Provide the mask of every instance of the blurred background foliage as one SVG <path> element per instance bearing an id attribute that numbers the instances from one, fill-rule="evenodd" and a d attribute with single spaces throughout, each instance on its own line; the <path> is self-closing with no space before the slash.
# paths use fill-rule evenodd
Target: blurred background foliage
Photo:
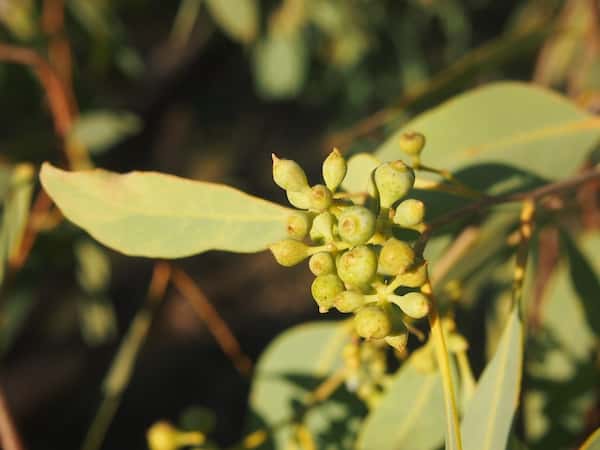
<path id="1" fill-rule="evenodd" d="M 562 91 L 590 112 L 600 112 L 600 7 L 595 0 L 263 0 L 0 0 L 0 193 L 2 197 L 0 333 L 0 381 L 30 449 L 79 448 L 110 381 L 103 381 L 130 323 L 144 311 L 148 335 L 130 379 L 103 448 L 145 448 L 144 430 L 157 419 L 183 420 L 184 425 L 206 411 L 188 408 L 197 404 L 216 412 L 214 439 L 228 445 L 243 435 L 249 381 L 224 355 L 180 291 L 169 289 L 162 304 L 148 303 L 146 291 L 152 274 L 152 261 L 126 258 L 101 247 L 55 214 L 35 216 L 46 200 L 39 196 L 34 168 L 46 160 L 78 169 L 94 165 L 120 171 L 150 169 L 203 180 L 224 182 L 280 203 L 284 200 L 270 179 L 270 154 L 274 151 L 299 161 L 314 175 L 325 152 L 335 143 L 347 154 L 374 149 L 388 133 L 413 115 L 467 88 L 500 79 L 528 80 Z M 238 255 L 212 253 L 180 261 L 232 329 L 246 354 L 254 361 L 276 333 L 318 315 L 308 294 L 309 275 L 303 268 L 281 271 L 268 254 Z M 541 418 L 527 434 L 541 448 L 555 448 L 546 442 L 576 443 L 600 418 L 597 397 L 587 396 L 575 406 L 588 422 L 574 424 L 565 419 L 556 439 Z M 45 93 L 55 85 L 33 53 L 46 58 L 66 92 L 65 123 L 59 121 Z M 486 359 L 482 336 L 494 334 L 493 325 L 486 327 L 481 323 L 467 327 L 471 342 L 482 342 L 475 350 L 476 368 L 481 369 Z M 590 228 L 598 227 L 595 192 L 590 193 L 585 225 Z M 544 407 L 533 391 L 524 404 L 535 413 Z M 492 285 L 480 295 L 502 307 Z M 539 257 L 549 259 L 551 272 L 557 258 L 547 250 Z M 28 51 L 15 56 L 14 47 Z"/>

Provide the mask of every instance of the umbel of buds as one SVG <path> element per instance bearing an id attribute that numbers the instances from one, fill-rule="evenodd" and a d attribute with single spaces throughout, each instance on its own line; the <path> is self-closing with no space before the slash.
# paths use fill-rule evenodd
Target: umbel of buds
<path id="1" fill-rule="evenodd" d="M 277 185 L 284 189 L 291 204 L 300 210 L 290 214 L 286 224 L 288 238 L 269 246 L 277 262 L 285 266 L 292 266 L 306 259 L 310 270 L 315 277 L 310 290 L 321 313 L 334 308 L 343 313 L 353 314 L 356 334 L 366 340 L 385 343 L 402 352 L 407 344 L 410 321 L 424 318 L 429 312 L 429 298 L 418 290 L 427 281 L 427 265 L 420 254 L 416 254 L 412 242 L 399 239 L 394 233 L 394 229 L 407 228 L 419 232 L 424 228 L 425 206 L 421 200 L 406 198 L 414 186 L 415 176 L 412 168 L 400 160 L 381 163 L 371 174 L 370 179 L 374 188 L 368 197 L 364 192 L 340 192 L 347 172 L 347 164 L 342 154 L 335 148 L 325 160 L 322 167 L 323 183 L 311 186 L 302 168 L 295 162 L 273 156 L 273 177 Z M 420 154 L 425 141 L 417 132 L 401 138 L 401 149 L 412 156 Z"/>

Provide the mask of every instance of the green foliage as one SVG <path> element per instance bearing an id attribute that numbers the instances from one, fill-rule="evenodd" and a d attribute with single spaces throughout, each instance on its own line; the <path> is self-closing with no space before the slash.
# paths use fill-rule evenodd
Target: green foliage
<path id="1" fill-rule="evenodd" d="M 484 371 L 468 404 L 461 424 L 464 450 L 504 450 L 507 444 L 511 427 L 518 403 L 520 391 L 523 351 L 523 338 L 522 325 L 519 316 L 518 308 L 513 308 L 499 344 L 496 353 Z"/>
<path id="2" fill-rule="evenodd" d="M 600 428 L 599 428 L 591 435 L 581 447 L 580 450 L 599 450 L 600 448 Z"/>
<path id="3" fill-rule="evenodd" d="M 440 375 L 434 372 L 425 372 L 416 368 L 410 357 L 392 378 L 387 388 L 385 395 L 377 407 L 369 413 L 364 422 L 359 433 L 356 448 L 360 450 L 369 450 L 373 449 L 388 450 L 407 448 L 414 450 L 432 450 L 437 448 L 443 443 L 445 418 L 443 407 L 443 391 Z"/>
<path id="4" fill-rule="evenodd" d="M 86 147 L 93 154 L 101 153 L 123 140 L 123 139 L 140 131 L 141 127 L 140 119 L 136 116 L 130 113 L 106 111 L 93 111 L 81 115 L 74 125 L 69 136 L 71 140 Z"/>
<path id="5" fill-rule="evenodd" d="M 125 254 L 138 256 L 172 258 L 183 257 L 213 249 L 242 252 L 253 252 L 263 250 L 271 243 L 286 236 L 285 226 L 289 210 L 269 202 L 250 196 L 232 188 L 221 185 L 187 180 L 163 174 L 136 172 L 124 175 L 120 175 L 101 170 L 69 173 L 45 163 L 40 174 L 41 183 L 67 218 L 90 233 L 98 241 Z"/>
<path id="6" fill-rule="evenodd" d="M 206 5 L 216 23 L 232 38 L 243 43 L 248 43 L 254 40 L 257 36 L 259 24 L 259 4 L 257 0 L 205 0 Z"/>
<path id="7" fill-rule="evenodd" d="M 359 423 L 357 419 L 364 415 L 364 407 L 343 387 L 338 388 L 331 399 L 310 409 L 303 415 L 303 411 L 312 391 L 328 376 L 342 367 L 341 350 L 350 340 L 349 328 L 344 323 L 326 322 L 318 322 L 297 326 L 285 332 L 272 342 L 261 357 L 257 365 L 250 394 L 251 416 L 249 426 L 250 430 L 257 429 L 265 424 L 269 424 L 275 427 L 267 442 L 261 448 L 285 448 L 292 439 L 294 423 L 298 423 L 302 419 L 316 440 L 319 449 L 351 449 Z"/>

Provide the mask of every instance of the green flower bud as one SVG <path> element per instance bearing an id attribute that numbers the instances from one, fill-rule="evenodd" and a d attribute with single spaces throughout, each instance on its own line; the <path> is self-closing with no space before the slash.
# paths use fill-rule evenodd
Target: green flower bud
<path id="1" fill-rule="evenodd" d="M 335 218 L 330 212 L 326 211 L 319 214 L 314 218 L 310 232 L 310 236 L 313 241 L 323 240 L 326 242 L 330 242 L 334 240 L 333 231 L 334 226 L 335 222 Z"/>
<path id="2" fill-rule="evenodd" d="M 351 206 L 344 209 L 338 217 L 338 233 L 343 240 L 349 244 L 354 245 L 359 245 L 368 242 L 375 232 L 376 226 L 376 217 L 371 211 L 364 207 L 360 206 Z"/>
<path id="3" fill-rule="evenodd" d="M 311 188 L 310 195 L 310 209 L 318 211 L 323 211 L 327 209 L 331 205 L 333 196 L 331 191 L 327 187 L 323 185 L 316 185 Z"/>
<path id="4" fill-rule="evenodd" d="M 409 287 L 413 288 L 420 287 L 426 282 L 427 278 L 427 264 L 424 262 L 416 267 L 397 275 L 399 281 L 401 286 Z"/>
<path id="5" fill-rule="evenodd" d="M 310 187 L 307 186 L 306 188 L 300 191 L 287 191 L 286 194 L 288 200 L 290 204 L 297 208 L 307 210 L 310 208 Z"/>
<path id="6" fill-rule="evenodd" d="M 406 199 L 397 206 L 393 220 L 394 223 L 402 227 L 409 228 L 413 227 L 423 222 L 425 211 L 425 207 L 422 201 L 414 199 Z"/>
<path id="7" fill-rule="evenodd" d="M 415 178 L 413 170 L 401 161 L 397 161 L 385 163 L 375 169 L 374 176 L 374 180 L 379 193 L 380 205 L 384 208 L 389 208 L 398 200 L 404 197 L 413 186 Z"/>
<path id="8" fill-rule="evenodd" d="M 286 228 L 288 235 L 291 239 L 301 240 L 305 238 L 311 225 L 310 217 L 305 213 L 297 212 L 293 212 L 288 216 L 286 224 Z"/>
<path id="9" fill-rule="evenodd" d="M 448 337 L 448 342 L 447 344 L 449 352 L 454 353 L 463 352 L 468 350 L 469 346 L 468 342 L 462 335 L 455 333 L 451 333 Z"/>
<path id="10" fill-rule="evenodd" d="M 337 269 L 339 277 L 347 284 L 351 286 L 360 287 L 367 285 L 371 282 L 377 271 L 377 259 L 374 251 L 365 245 L 356 247 L 343 253 L 337 262 Z"/>
<path id="11" fill-rule="evenodd" d="M 400 352 L 405 351 L 408 341 L 408 332 L 405 328 L 404 332 L 400 332 L 400 333 L 387 336 L 384 338 L 385 342 L 396 350 Z"/>
<path id="12" fill-rule="evenodd" d="M 281 265 L 290 267 L 297 264 L 309 256 L 310 247 L 299 241 L 291 239 L 286 239 L 269 246 L 269 247 L 277 262 Z"/>
<path id="13" fill-rule="evenodd" d="M 327 187 L 332 191 L 336 191 L 341 184 L 347 172 L 347 165 L 345 160 L 337 148 L 334 148 L 323 163 L 322 170 L 323 178 Z"/>
<path id="14" fill-rule="evenodd" d="M 361 307 L 365 304 L 365 299 L 362 293 L 352 291 L 344 291 L 337 296 L 334 302 L 334 307 L 343 313 L 350 313 L 355 311 Z"/>
<path id="15" fill-rule="evenodd" d="M 280 159 L 274 154 L 272 154 L 273 166 L 273 178 L 276 184 L 286 191 L 301 191 L 307 187 L 308 187 L 308 183 L 306 175 L 303 169 L 294 161 L 286 159 Z"/>
<path id="16" fill-rule="evenodd" d="M 309 268 L 312 273 L 316 276 L 332 273 L 335 271 L 335 263 L 330 253 L 323 252 L 319 252 L 311 256 L 309 260 Z"/>
<path id="17" fill-rule="evenodd" d="M 164 421 L 160 421 L 151 426 L 147 432 L 147 440 L 150 450 L 175 450 L 183 446 L 202 445 L 205 441 L 205 437 L 203 433 L 197 432 L 188 432 L 180 431 L 168 422 Z"/>
<path id="18" fill-rule="evenodd" d="M 381 339 L 388 335 L 392 329 L 392 323 L 388 314 L 384 309 L 376 305 L 368 305 L 359 309 L 355 315 L 354 322 L 355 329 L 358 335 L 367 339 Z"/>
<path id="19" fill-rule="evenodd" d="M 415 319 L 420 319 L 427 316 L 430 310 L 430 306 L 429 299 L 423 294 L 419 292 L 411 292 L 401 296 L 393 295 L 388 296 L 389 301 L 395 304 L 408 316 Z"/>
<path id="20" fill-rule="evenodd" d="M 335 298 L 345 289 L 342 282 L 335 274 L 327 274 L 325 275 L 320 275 L 316 277 L 311 286 L 311 290 L 313 297 L 319 306 L 319 311 L 323 313 L 328 311 L 333 306 Z"/>
<path id="21" fill-rule="evenodd" d="M 400 136 L 399 143 L 400 149 L 404 152 L 410 155 L 415 156 L 419 155 L 423 149 L 426 142 L 425 137 L 423 134 L 416 132 L 405 132 Z"/>
<path id="22" fill-rule="evenodd" d="M 378 272 L 383 275 L 395 275 L 403 272 L 414 263 L 414 252 L 408 244 L 395 238 L 391 238 L 383 245 L 379 255 L 378 268 Z"/>

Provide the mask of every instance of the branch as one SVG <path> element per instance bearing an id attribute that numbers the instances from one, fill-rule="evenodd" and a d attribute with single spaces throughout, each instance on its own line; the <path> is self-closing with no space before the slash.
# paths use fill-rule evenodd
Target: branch
<path id="1" fill-rule="evenodd" d="M 185 299 L 189 301 L 191 305 L 198 315 L 206 324 L 209 330 L 223 351 L 230 359 L 238 371 L 244 375 L 249 375 L 252 369 L 252 362 L 248 356 L 244 354 L 237 339 L 227 324 L 221 317 L 218 312 L 208 299 L 204 293 L 187 273 L 180 269 L 174 268 L 172 276 L 172 283 Z"/>
<path id="2" fill-rule="evenodd" d="M 0 387 L 0 441 L 2 449 L 7 450 L 24 450 L 25 448 L 18 433 L 7 402 L 4 394 L 4 390 Z"/>

